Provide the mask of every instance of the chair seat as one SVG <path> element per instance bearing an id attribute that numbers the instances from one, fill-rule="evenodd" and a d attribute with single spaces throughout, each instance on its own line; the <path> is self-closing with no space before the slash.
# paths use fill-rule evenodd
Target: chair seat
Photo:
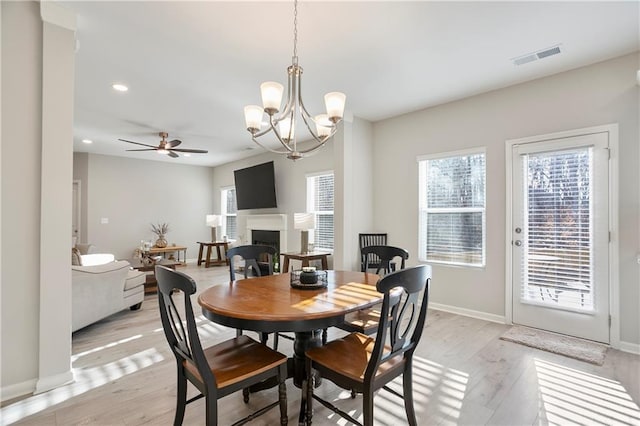
<path id="1" fill-rule="evenodd" d="M 310 349 L 306 351 L 306 356 L 314 362 L 314 367 L 323 367 L 357 382 L 363 382 L 365 372 L 375 344 L 375 339 L 360 333 L 352 333 L 342 338 L 332 341 L 326 345 Z M 396 357 L 380 365 L 375 376 L 379 376 L 397 368 L 402 368 L 404 364 L 402 357 Z M 390 348 L 385 346 L 385 352 L 389 352 Z"/>
<path id="2" fill-rule="evenodd" d="M 205 349 L 204 353 L 219 388 L 223 388 L 287 362 L 286 356 L 259 343 L 246 335 L 242 335 Z M 195 365 L 185 360 L 182 365 L 202 383 L 202 379 Z"/>
<path id="3" fill-rule="evenodd" d="M 380 306 L 376 306 L 372 308 L 364 309 L 347 314 L 343 323 L 337 326 L 346 331 L 362 333 L 368 335 L 374 334 L 378 327 L 380 316 Z"/>

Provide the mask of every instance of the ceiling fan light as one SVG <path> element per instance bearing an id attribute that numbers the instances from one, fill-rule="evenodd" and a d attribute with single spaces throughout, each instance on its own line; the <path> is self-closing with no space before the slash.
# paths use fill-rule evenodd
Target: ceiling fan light
<path id="1" fill-rule="evenodd" d="M 165 155 L 169 154 L 170 151 L 165 149 L 158 149 L 157 152 L 159 154 Z"/>
<path id="2" fill-rule="evenodd" d="M 327 114 L 332 122 L 336 123 L 342 119 L 344 112 L 346 97 L 345 93 L 337 92 L 330 92 L 324 96 Z"/>
<path id="3" fill-rule="evenodd" d="M 260 106 L 254 105 L 245 106 L 244 111 L 246 127 L 251 133 L 255 133 L 259 131 L 262 124 L 263 110 Z"/>
<path id="4" fill-rule="evenodd" d="M 282 99 L 283 93 L 284 88 L 282 84 L 275 82 L 263 82 L 260 87 L 264 111 L 271 116 L 279 111 Z"/>

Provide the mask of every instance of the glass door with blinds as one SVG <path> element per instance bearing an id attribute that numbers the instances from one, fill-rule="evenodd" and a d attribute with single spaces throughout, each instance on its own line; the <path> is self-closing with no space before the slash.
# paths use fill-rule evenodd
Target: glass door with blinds
<path id="1" fill-rule="evenodd" d="M 514 145 L 512 149 L 512 260 L 512 290 L 513 322 L 518 324 L 602 342 L 609 342 L 609 253 L 608 133 L 597 133 L 587 135 Z"/>

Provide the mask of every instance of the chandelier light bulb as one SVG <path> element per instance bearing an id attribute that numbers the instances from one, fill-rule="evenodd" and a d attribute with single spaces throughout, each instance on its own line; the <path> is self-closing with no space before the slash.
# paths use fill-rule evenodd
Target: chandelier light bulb
<path id="1" fill-rule="evenodd" d="M 346 94 L 339 92 L 330 92 L 324 96 L 327 114 L 332 122 L 336 123 L 342 119 L 344 112 L 345 103 L 346 99 Z"/>
<path id="2" fill-rule="evenodd" d="M 279 122 L 279 128 L 281 137 L 286 141 L 294 140 L 295 136 L 295 120 L 293 128 L 290 122 L 292 122 L 290 117 L 286 117 Z"/>
<path id="3" fill-rule="evenodd" d="M 279 83 L 275 82 L 264 82 L 260 86 L 264 110 L 267 114 L 272 115 L 278 112 L 281 104 L 284 86 Z"/>
<path id="4" fill-rule="evenodd" d="M 331 123 L 327 114 L 318 114 L 314 119 L 316 126 L 316 130 L 318 137 L 322 138 L 326 138 L 330 137 L 331 133 Z"/>
<path id="5" fill-rule="evenodd" d="M 246 127 L 251 133 L 255 133 L 259 131 L 261 127 L 262 117 L 264 111 L 262 107 L 255 105 L 249 105 L 244 108 Z"/>

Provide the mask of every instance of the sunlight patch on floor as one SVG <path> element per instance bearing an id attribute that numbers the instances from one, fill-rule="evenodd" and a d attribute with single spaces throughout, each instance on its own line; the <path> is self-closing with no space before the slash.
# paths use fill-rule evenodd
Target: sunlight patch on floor
<path id="1" fill-rule="evenodd" d="M 0 409 L 0 416 L 3 425 L 8 425 L 72 398 L 145 368 L 164 360 L 164 358 L 154 347 L 100 366 L 82 369 L 73 369 L 75 381 L 71 384 L 60 387 L 44 393 L 32 396 Z"/>
<path id="2" fill-rule="evenodd" d="M 437 406 L 438 411 L 437 415 L 441 421 L 456 421 L 460 416 L 469 377 L 467 373 L 447 367 L 435 362 L 413 355 L 413 392 L 414 406 L 419 425 L 421 414 L 425 415 L 430 406 Z M 374 400 L 374 416 L 376 424 L 406 424 L 406 414 L 403 400 L 385 390 L 381 390 L 376 393 Z M 341 408 L 347 413 L 362 422 L 362 395 L 359 394 L 354 401 L 358 409 Z M 332 402 L 338 406 L 348 404 L 351 399 L 350 391 L 341 391 Z M 325 418 L 329 420 L 331 424 L 346 425 L 350 423 L 333 413 L 327 413 Z M 387 385 L 392 389 L 403 395 L 402 377 L 400 376 Z M 314 410 L 318 416 L 319 404 L 315 403 Z"/>
<path id="3" fill-rule="evenodd" d="M 569 423 L 610 425 L 610 424 L 635 425 L 640 424 L 640 409 L 627 392 L 625 388 L 619 382 L 569 368 L 535 358 L 535 363 L 543 414 L 550 425 L 563 425 Z"/>
<path id="4" fill-rule="evenodd" d="M 77 360 L 84 356 L 106 349 L 112 348 L 121 344 L 126 343 L 140 338 L 144 335 L 139 334 L 124 339 L 101 346 L 82 352 L 75 354 L 71 356 L 71 361 L 72 365 Z"/>

